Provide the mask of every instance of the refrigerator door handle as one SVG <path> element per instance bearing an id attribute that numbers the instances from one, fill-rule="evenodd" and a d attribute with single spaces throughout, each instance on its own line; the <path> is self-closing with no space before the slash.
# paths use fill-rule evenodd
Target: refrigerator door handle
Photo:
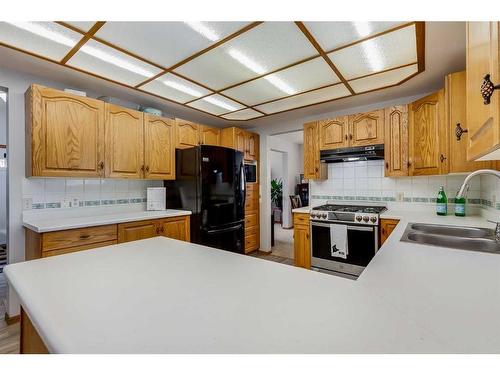
<path id="1" fill-rule="evenodd" d="M 241 229 L 243 225 L 242 224 L 238 224 L 238 225 L 226 228 L 221 229 L 207 230 L 206 231 L 207 234 L 212 234 L 223 233 L 232 231 L 236 230 Z"/>

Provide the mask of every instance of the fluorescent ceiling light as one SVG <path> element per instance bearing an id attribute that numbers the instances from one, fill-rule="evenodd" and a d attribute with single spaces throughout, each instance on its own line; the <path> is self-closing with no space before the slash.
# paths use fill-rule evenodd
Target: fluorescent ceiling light
<path id="1" fill-rule="evenodd" d="M 202 93 L 196 90 L 179 83 L 169 80 L 161 82 L 170 87 L 195 97 L 201 97 Z"/>
<path id="2" fill-rule="evenodd" d="M 209 40 L 214 42 L 219 40 L 220 36 L 213 30 L 202 22 L 183 22 L 195 31 L 197 32 Z"/>
<path id="3" fill-rule="evenodd" d="M 231 47 L 228 52 L 230 56 L 249 69 L 255 73 L 261 75 L 266 74 L 267 70 L 256 62 L 238 50 Z M 265 79 L 277 88 L 288 95 L 292 95 L 296 93 L 296 91 L 281 79 L 275 75 L 270 75 L 263 77 Z"/>
<path id="4" fill-rule="evenodd" d="M 7 94 L 4 92 L 0 92 L 0 99 L 4 102 L 6 102 L 7 98 Z"/>
<path id="5" fill-rule="evenodd" d="M 367 61 L 370 66 L 371 70 L 374 72 L 382 70 L 384 66 L 379 52 L 375 43 L 372 39 L 366 41 L 361 43 L 361 47 L 363 48 L 365 56 L 367 57 Z M 371 27 L 369 22 L 353 22 L 354 26 L 359 36 L 363 38 L 369 35 L 372 31 Z"/>
<path id="6" fill-rule="evenodd" d="M 44 24 L 32 22 L 19 22 L 17 23 L 9 23 L 12 25 L 19 28 L 49 40 L 72 48 L 78 41 L 73 38 L 68 37 L 59 32 L 53 27 L 51 23 L 44 23 Z M 79 50 L 92 56 L 106 62 L 145 77 L 152 77 L 154 73 L 142 67 L 96 48 L 88 45 L 83 45 Z"/>
<path id="7" fill-rule="evenodd" d="M 209 96 L 202 99 L 212 104 L 217 106 L 228 110 L 229 111 L 235 111 L 239 108 L 237 108 L 223 101 L 213 97 Z"/>

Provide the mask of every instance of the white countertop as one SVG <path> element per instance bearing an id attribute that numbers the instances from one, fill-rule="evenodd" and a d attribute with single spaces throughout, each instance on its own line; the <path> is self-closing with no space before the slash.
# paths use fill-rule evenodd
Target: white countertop
<path id="1" fill-rule="evenodd" d="M 67 216 L 63 215 L 52 215 L 48 213 L 44 215 L 23 216 L 23 226 L 33 231 L 40 233 L 79 228 L 121 223 L 145 220 L 149 220 L 180 216 L 191 215 L 191 211 L 167 209 L 168 210 L 152 211 L 140 210 L 116 212 L 88 210 L 76 210 L 72 212 Z"/>
<path id="2" fill-rule="evenodd" d="M 438 217 L 432 214 L 388 211 L 385 215 L 399 215 L 401 222 L 359 278 L 354 281 L 268 261 L 160 237 L 6 266 L 5 274 L 19 295 L 21 302 L 50 351 L 60 353 L 451 353 L 500 353 L 500 255 L 495 255 L 405 243 L 399 241 L 408 221 L 493 226 L 480 217 Z"/>
<path id="3" fill-rule="evenodd" d="M 305 207 L 295 208 L 297 209 L 292 209 L 292 212 L 295 213 L 310 213 L 310 208 L 311 210 L 310 206 L 303 206 Z"/>

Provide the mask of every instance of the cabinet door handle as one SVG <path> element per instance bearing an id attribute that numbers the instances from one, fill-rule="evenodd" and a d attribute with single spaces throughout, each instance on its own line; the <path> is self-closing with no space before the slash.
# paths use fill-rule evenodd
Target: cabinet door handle
<path id="1" fill-rule="evenodd" d="M 156 230 L 156 234 L 159 234 L 160 232 L 160 227 L 157 227 Z"/>
<path id="2" fill-rule="evenodd" d="M 349 134 L 349 139 L 352 140 L 353 139 L 353 135 L 351 134 Z"/>
<path id="3" fill-rule="evenodd" d="M 345 140 L 348 140 L 348 135 L 346 133 L 345 138 Z"/>
<path id="4" fill-rule="evenodd" d="M 386 169 L 389 169 L 389 164 L 387 161 L 385 164 Z"/>
<path id="5" fill-rule="evenodd" d="M 148 167 L 147 165 L 145 169 L 147 173 L 148 171 L 148 174 L 150 169 L 149 166 Z"/>
<path id="6" fill-rule="evenodd" d="M 98 165 L 98 168 L 101 170 L 105 169 L 104 168 L 104 162 L 102 161 L 100 161 Z"/>
<path id="7" fill-rule="evenodd" d="M 145 168 L 145 167 L 143 164 L 141 167 L 141 171 L 144 172 Z"/>
<path id="8" fill-rule="evenodd" d="M 90 235 L 80 235 L 80 237 L 79 238 L 83 240 L 83 239 L 87 239 L 91 237 Z"/>
<path id="9" fill-rule="evenodd" d="M 464 133 L 468 133 L 468 129 L 464 129 L 462 128 L 460 123 L 458 123 L 456 124 L 455 133 L 457 141 L 460 141 L 463 134 Z"/>
<path id="10" fill-rule="evenodd" d="M 443 163 L 447 158 L 442 154 L 441 153 L 440 158 L 441 163 Z"/>
<path id="11" fill-rule="evenodd" d="M 486 74 L 481 85 L 480 91 L 483 99 L 483 103 L 486 105 L 490 105 L 490 99 L 496 89 L 500 89 L 500 85 L 494 85 L 492 81 L 490 79 L 490 74 Z"/>

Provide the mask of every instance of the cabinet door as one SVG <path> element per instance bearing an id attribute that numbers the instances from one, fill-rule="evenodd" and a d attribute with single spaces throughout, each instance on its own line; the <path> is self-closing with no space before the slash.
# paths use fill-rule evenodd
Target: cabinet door
<path id="1" fill-rule="evenodd" d="M 469 130 L 468 160 L 473 160 L 495 151 L 495 159 L 500 159 L 500 90 L 495 90 L 492 94 L 489 105 L 484 102 L 480 90 L 484 78 L 488 73 L 492 82 L 496 85 L 500 83 L 499 53 L 499 22 L 467 22 L 466 31 L 466 73 L 467 126 Z"/>
<path id="2" fill-rule="evenodd" d="M 326 164 L 320 163 L 320 159 L 318 122 L 304 123 L 304 178 L 317 180 L 326 178 L 327 170 Z"/>
<path id="3" fill-rule="evenodd" d="M 174 143 L 175 135 L 175 121 L 171 119 L 166 119 L 151 115 L 146 114 L 144 120 L 144 152 L 145 178 L 150 179 L 159 179 L 164 180 L 175 179 L 175 147 Z"/>
<path id="4" fill-rule="evenodd" d="M 220 146 L 221 144 L 220 140 L 221 136 L 221 132 L 220 129 L 210 127 L 202 125 L 199 126 L 200 130 L 200 143 L 204 145 L 209 145 Z"/>
<path id="5" fill-rule="evenodd" d="M 384 144 L 384 109 L 370 112 L 349 116 L 349 138 L 350 146 L 354 147 L 357 146 L 362 146 L 378 144 Z"/>
<path id="6" fill-rule="evenodd" d="M 182 149 L 191 147 L 199 145 L 200 142 L 199 137 L 199 128 L 198 124 L 187 121 L 180 119 L 176 119 L 176 148 Z"/>
<path id="7" fill-rule="evenodd" d="M 245 159 L 248 160 L 257 160 L 258 156 L 258 150 L 259 144 L 258 139 L 258 135 L 253 133 L 247 133 L 245 139 L 245 146 L 246 144 L 245 153 Z"/>
<path id="8" fill-rule="evenodd" d="M 33 85 L 27 92 L 26 101 L 27 151 L 32 153 L 26 162 L 27 176 L 66 177 L 103 177 L 104 153 L 104 102 L 71 94 L 37 85 Z"/>
<path id="9" fill-rule="evenodd" d="M 320 150 L 327 150 L 345 147 L 347 147 L 348 143 L 348 116 L 343 116 L 334 119 L 324 120 L 319 122 L 319 128 Z"/>
<path id="10" fill-rule="evenodd" d="M 149 238 L 157 236 L 160 232 L 160 228 L 157 220 L 150 220 L 146 221 L 142 221 L 126 223 L 118 225 L 118 243 L 128 242 L 143 239 Z"/>
<path id="11" fill-rule="evenodd" d="M 235 137 L 234 142 L 234 148 L 239 151 L 245 153 L 246 147 L 246 132 L 241 129 L 237 128 L 235 128 L 234 137 Z"/>
<path id="12" fill-rule="evenodd" d="M 385 109 L 385 114 L 384 118 L 385 124 L 385 176 L 408 176 L 408 106 L 393 106 Z"/>
<path id="13" fill-rule="evenodd" d="M 458 124 L 464 129 L 468 128 L 466 117 L 466 71 L 450 74 L 445 77 L 446 120 L 448 125 L 449 143 L 449 173 L 464 172 L 468 172 L 484 168 L 491 168 L 491 162 L 476 162 L 467 160 L 467 146 L 469 142 L 469 133 L 462 133 L 459 140 L 455 133 Z"/>
<path id="14" fill-rule="evenodd" d="M 144 160 L 143 113 L 118 106 L 106 103 L 105 141 L 106 145 L 106 161 L 105 165 L 106 173 L 106 177 L 127 178 L 134 178 L 138 179 L 143 178 Z"/>
<path id="15" fill-rule="evenodd" d="M 310 269 L 311 265 L 310 241 L 309 226 L 301 225 L 295 225 L 294 228 L 294 261 L 296 266 L 305 268 Z"/>
<path id="16" fill-rule="evenodd" d="M 190 242 L 190 219 L 189 215 L 184 217 L 178 218 L 163 219 L 160 224 L 161 228 L 160 230 L 162 235 L 166 237 L 180 240 Z"/>
<path id="17" fill-rule="evenodd" d="M 420 99 L 410 104 L 409 109 L 409 175 L 431 175 L 444 174 L 448 172 L 447 157 L 447 127 L 445 123 L 444 108 L 444 89 Z"/>
<path id="18" fill-rule="evenodd" d="M 381 244 L 383 244 L 393 231 L 396 227 L 399 222 L 399 220 L 393 219 L 381 219 L 380 234 L 380 240 Z"/>

